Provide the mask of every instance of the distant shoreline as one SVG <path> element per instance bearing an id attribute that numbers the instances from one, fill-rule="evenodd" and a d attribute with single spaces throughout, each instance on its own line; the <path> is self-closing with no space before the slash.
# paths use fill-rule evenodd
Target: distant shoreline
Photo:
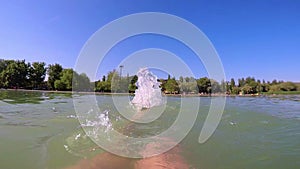
<path id="1" fill-rule="evenodd" d="M 270 93 L 252 94 L 237 95 L 233 94 L 214 93 L 212 94 L 200 94 L 202 93 L 194 94 L 168 94 L 162 93 L 163 96 L 182 97 L 250 97 L 267 96 L 286 95 L 300 95 L 300 92 L 298 91 L 294 91 L 296 92 L 288 92 Z M 0 89 L 0 91 L 15 91 L 34 92 L 52 93 L 56 93 L 75 94 L 86 94 L 105 95 L 134 95 L 134 93 L 120 93 L 102 92 L 92 92 L 74 91 L 67 91 L 49 90 L 39 90 L 21 89 Z"/>

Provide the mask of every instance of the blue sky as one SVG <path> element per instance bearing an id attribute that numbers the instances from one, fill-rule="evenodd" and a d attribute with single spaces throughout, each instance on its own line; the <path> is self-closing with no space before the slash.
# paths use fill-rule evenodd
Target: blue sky
<path id="1" fill-rule="evenodd" d="M 0 1 L 0 58 L 7 59 L 24 59 L 29 62 L 38 61 L 43 61 L 48 64 L 57 63 L 70 68 L 74 67 L 77 58 L 81 49 L 90 36 L 107 23 L 123 16 L 139 12 L 160 12 L 172 14 L 187 20 L 195 25 L 206 34 L 215 47 L 222 61 L 227 78 L 237 78 L 249 76 L 253 76 L 259 79 L 271 80 L 275 79 L 300 82 L 300 11 L 300 1 L 294 0 L 267 0 L 263 1 L 257 0 L 248 1 L 230 0 L 226 1 L 218 0 L 197 1 L 145 0 L 131 0 L 83 1 L 55 0 L 49 1 L 27 0 L 9 1 Z M 197 77 L 207 75 L 202 64 L 189 59 L 194 57 L 192 52 L 177 41 L 165 37 L 153 35 L 144 35 L 127 39 L 117 45 L 107 54 L 98 73 L 99 77 L 117 66 L 126 56 L 135 51 L 147 48 L 161 48 L 172 52 L 180 56 L 194 72 Z M 126 73 L 126 66 L 123 71 Z"/>

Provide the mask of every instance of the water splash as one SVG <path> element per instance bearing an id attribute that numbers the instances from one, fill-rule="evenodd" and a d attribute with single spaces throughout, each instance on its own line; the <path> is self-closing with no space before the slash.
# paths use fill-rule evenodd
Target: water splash
<path id="1" fill-rule="evenodd" d="M 109 132 L 114 129 L 113 128 L 112 122 L 110 117 L 109 116 L 109 110 L 99 111 L 98 111 L 94 109 L 91 109 L 85 113 L 84 116 L 77 116 L 71 115 L 66 117 L 69 118 L 83 118 L 86 120 L 82 122 L 80 126 L 85 128 L 85 132 L 80 128 L 79 128 L 71 135 L 67 137 L 65 141 L 66 141 L 64 145 L 63 145 L 66 151 L 75 156 L 86 158 L 94 155 L 98 153 L 103 151 L 97 146 L 95 144 L 90 138 L 94 139 L 95 140 L 107 137 L 109 140 Z M 99 133 L 106 133 L 106 135 L 102 135 Z M 120 119 L 120 116 L 115 118 Z"/>
<path id="2" fill-rule="evenodd" d="M 98 137 L 98 132 L 99 130 L 103 130 L 106 133 L 111 130 L 113 129 L 112 126 L 112 124 L 108 115 L 109 111 L 110 110 L 106 110 L 102 112 L 98 112 L 91 109 L 87 114 L 91 116 L 85 120 L 85 123 L 82 123 L 81 126 L 84 127 L 91 127 L 92 129 L 93 130 L 88 130 L 87 133 L 90 136 L 94 137 Z"/>
<path id="3" fill-rule="evenodd" d="M 160 82 L 157 81 L 157 77 L 151 72 L 146 68 L 141 68 L 137 73 L 138 79 L 137 84 L 136 82 L 137 87 L 134 98 L 131 102 L 136 108 L 141 109 L 145 108 L 148 109 L 155 106 L 159 106 L 163 104 L 164 102 L 163 98 L 161 93 Z"/>

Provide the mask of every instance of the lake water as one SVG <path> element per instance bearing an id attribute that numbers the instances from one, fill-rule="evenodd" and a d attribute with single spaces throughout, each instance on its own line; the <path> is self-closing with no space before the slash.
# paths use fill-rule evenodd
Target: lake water
<path id="1" fill-rule="evenodd" d="M 86 168 L 84 169 L 137 168 L 169 168 L 224 169 L 231 168 L 242 169 L 264 169 L 268 168 L 277 169 L 289 169 L 300 168 L 300 95 L 261 97 L 227 97 L 226 106 L 220 123 L 217 129 L 210 139 L 203 144 L 198 144 L 198 138 L 210 105 L 210 100 L 216 98 L 200 97 L 200 107 L 196 121 L 192 129 L 185 139 L 177 146 L 164 154 L 150 158 L 142 159 L 134 159 L 119 157 L 106 152 L 97 146 L 86 134 L 82 129 L 74 110 L 73 99 L 84 99 L 87 95 L 76 95 L 56 93 L 9 91 L 0 90 L 0 169 L 62 169 L 66 168 L 73 169 Z M 167 106 L 165 112 L 156 120 L 148 124 L 134 124 L 130 123 L 118 113 L 113 104 L 111 96 L 107 95 L 97 95 L 96 97 L 101 110 L 108 112 L 113 128 L 117 129 L 130 136 L 145 136 L 154 135 L 167 129 L 176 118 L 180 105 L 180 97 L 167 97 Z M 119 147 L 126 149 L 126 144 Z M 127 96 L 116 96 L 121 98 Z"/>

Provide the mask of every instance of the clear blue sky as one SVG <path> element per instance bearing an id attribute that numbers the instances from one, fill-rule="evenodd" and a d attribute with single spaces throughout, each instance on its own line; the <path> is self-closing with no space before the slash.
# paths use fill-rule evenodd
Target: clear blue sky
<path id="1" fill-rule="evenodd" d="M 36 61 L 43 61 L 48 64 L 59 63 L 65 67 L 72 68 L 81 49 L 91 35 L 104 25 L 122 16 L 139 12 L 164 12 L 182 17 L 195 25 L 204 32 L 214 45 L 223 63 L 227 78 L 237 78 L 249 76 L 253 76 L 259 79 L 271 80 L 276 79 L 300 82 L 300 1 L 294 0 L 280 0 L 222 1 L 209 0 L 205 1 L 161 0 L 109 0 L 105 1 L 63 0 L 40 1 L 36 0 L 5 0 L 0 2 L 0 58 L 7 59 L 24 59 L 29 62 Z M 108 54 L 99 72 L 99 77 L 115 67 L 127 55 L 137 50 L 152 47 L 158 47 L 175 53 L 181 56 L 185 61 L 192 53 L 176 42 L 169 39 L 152 35 L 132 37 L 124 41 Z M 199 77 L 207 74 L 200 63 L 189 62 L 189 66 L 193 69 L 198 69 L 195 74 Z"/>

